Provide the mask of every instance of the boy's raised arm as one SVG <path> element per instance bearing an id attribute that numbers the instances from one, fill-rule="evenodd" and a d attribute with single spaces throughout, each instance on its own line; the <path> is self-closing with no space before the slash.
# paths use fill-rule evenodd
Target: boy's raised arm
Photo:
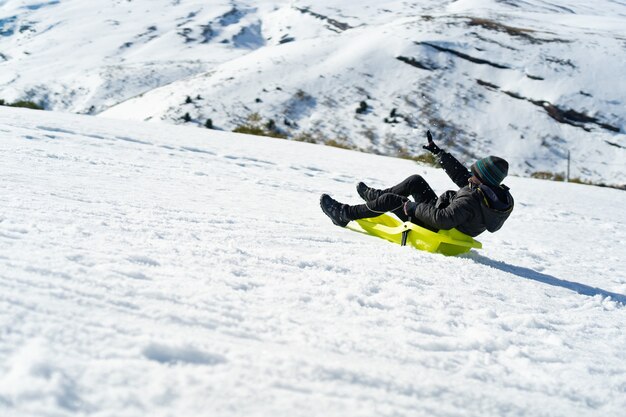
<path id="1" fill-rule="evenodd" d="M 472 175 L 469 170 L 454 157 L 451 154 L 440 149 L 434 142 L 430 131 L 427 131 L 428 144 L 422 147 L 433 154 L 441 165 L 444 170 L 450 178 L 457 186 L 462 187 L 466 186 L 468 184 L 468 180 Z"/>

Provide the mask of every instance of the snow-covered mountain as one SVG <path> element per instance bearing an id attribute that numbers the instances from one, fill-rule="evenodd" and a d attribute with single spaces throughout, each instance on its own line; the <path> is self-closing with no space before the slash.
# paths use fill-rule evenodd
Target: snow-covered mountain
<path id="1" fill-rule="evenodd" d="M 423 130 L 429 127 L 443 143 L 466 161 L 487 154 L 501 155 L 511 162 L 511 172 L 522 176 L 544 171 L 563 174 L 567 171 L 567 154 L 571 155 L 571 177 L 619 185 L 626 184 L 625 90 L 622 77 L 626 70 L 626 4 L 611 0 L 516 1 L 500 0 L 417 1 L 271 0 L 148 0 L 87 2 L 76 0 L 0 0 L 0 98 L 7 100 L 27 99 L 42 102 L 48 109 L 104 115 L 115 118 L 183 123 L 186 115 L 192 124 L 203 126 L 209 118 L 217 129 L 231 130 L 254 115 L 291 138 L 327 142 L 378 153 L 420 155 Z"/>
<path id="2" fill-rule="evenodd" d="M 0 107 L 0 408 L 2 417 L 125 416 L 431 416 L 621 416 L 626 408 L 626 277 L 623 258 L 626 234 L 625 192 L 619 190 L 514 177 L 506 178 L 518 204 L 501 232 L 479 236 L 485 249 L 455 259 L 422 252 L 333 226 L 317 206 L 320 193 L 327 192 L 344 202 L 358 202 L 354 186 L 360 179 L 380 188 L 417 172 L 427 178 L 438 193 L 454 186 L 442 171 L 408 161 L 310 144 L 201 129 Z"/>

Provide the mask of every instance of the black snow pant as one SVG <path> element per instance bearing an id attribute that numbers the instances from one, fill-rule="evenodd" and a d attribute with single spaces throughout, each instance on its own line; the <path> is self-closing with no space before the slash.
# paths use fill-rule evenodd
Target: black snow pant
<path id="1" fill-rule="evenodd" d="M 437 199 L 436 194 L 425 180 L 419 175 L 412 175 L 400 183 L 392 187 L 380 191 L 378 196 L 375 200 L 369 201 L 364 204 L 347 207 L 346 214 L 352 220 L 367 218 L 376 217 L 386 212 L 392 212 L 403 221 L 410 220 L 415 223 L 431 230 L 437 230 L 416 219 L 411 219 L 403 212 L 403 205 L 411 195 L 416 203 L 432 202 L 434 204 Z"/>

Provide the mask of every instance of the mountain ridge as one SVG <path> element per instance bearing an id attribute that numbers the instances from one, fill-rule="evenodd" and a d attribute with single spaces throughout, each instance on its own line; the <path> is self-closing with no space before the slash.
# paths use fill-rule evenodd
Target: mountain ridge
<path id="1" fill-rule="evenodd" d="M 213 127 L 230 131 L 256 117 L 290 139 L 304 138 L 387 155 L 420 155 L 422 132 L 430 128 L 443 145 L 456 152 L 467 163 L 483 154 L 499 154 L 511 162 L 511 171 L 517 175 L 566 174 L 568 152 L 572 178 L 617 185 L 626 184 L 626 156 L 624 107 L 626 93 L 617 87 L 626 68 L 623 46 L 626 36 L 624 7 L 606 0 L 592 8 L 580 0 L 557 2 L 528 1 L 521 4 L 492 0 L 406 2 L 392 1 L 382 6 L 371 0 L 356 3 L 325 0 L 311 4 L 305 1 L 218 2 L 208 8 L 201 1 L 106 2 L 100 11 L 76 1 L 43 3 L 8 1 L 0 5 L 1 31 L 11 36 L 0 36 L 0 53 L 9 58 L 0 63 L 0 83 L 7 100 L 32 99 L 51 109 L 138 120 L 158 120 L 204 126 L 210 118 Z M 53 63 L 50 43 L 68 62 Z M 91 35 L 84 39 L 67 37 L 80 29 Z M 92 21 L 90 33 L 83 21 Z"/>

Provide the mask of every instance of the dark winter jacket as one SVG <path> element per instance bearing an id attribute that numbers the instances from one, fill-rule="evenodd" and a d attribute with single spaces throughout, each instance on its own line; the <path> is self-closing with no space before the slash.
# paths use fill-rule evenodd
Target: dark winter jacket
<path id="1" fill-rule="evenodd" d="M 447 152 L 440 152 L 438 156 L 439 161 L 445 171 L 455 184 L 462 188 L 457 191 L 446 191 L 435 201 L 416 204 L 412 203 L 406 208 L 409 215 L 437 229 L 449 229 L 454 228 L 468 235 L 474 237 L 485 231 L 494 232 L 500 229 L 513 210 L 514 202 L 508 188 L 504 184 L 494 188 L 483 184 L 478 186 L 469 182 L 472 173 L 455 158 Z"/>

